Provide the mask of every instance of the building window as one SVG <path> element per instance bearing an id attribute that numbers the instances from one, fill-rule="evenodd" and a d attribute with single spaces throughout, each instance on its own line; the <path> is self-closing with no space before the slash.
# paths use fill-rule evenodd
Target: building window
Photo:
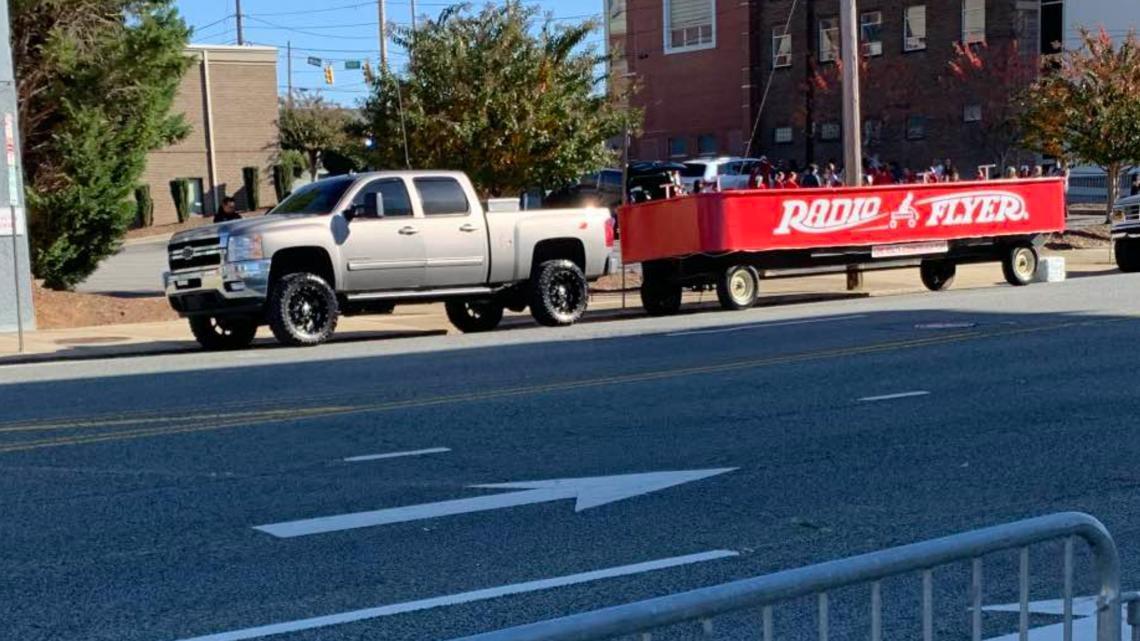
<path id="1" fill-rule="evenodd" d="M 779 127 L 774 129 L 773 136 L 774 143 L 779 144 L 788 144 L 793 142 L 793 129 L 790 127 Z"/>
<path id="2" fill-rule="evenodd" d="M 792 36 L 789 30 L 782 26 L 773 29 L 773 68 L 790 67 L 792 64 Z"/>
<path id="3" fill-rule="evenodd" d="M 677 138 L 668 138 L 668 145 L 670 157 L 675 158 L 687 156 L 687 140 L 681 136 Z"/>
<path id="4" fill-rule="evenodd" d="M 982 43 L 986 42 L 986 21 L 985 0 L 962 0 L 962 42 L 967 45 Z"/>
<path id="5" fill-rule="evenodd" d="M 190 197 L 190 213 L 198 215 L 206 215 L 205 199 L 204 182 L 202 178 L 188 178 Z"/>
<path id="6" fill-rule="evenodd" d="M 832 62 L 836 60 L 840 47 L 840 35 L 838 18 L 834 17 L 819 20 L 819 60 L 822 62 Z"/>
<path id="7" fill-rule="evenodd" d="M 863 122 L 863 130 L 862 135 L 864 146 L 874 146 L 881 143 L 882 125 L 882 121 L 878 119 L 868 119 Z"/>
<path id="8" fill-rule="evenodd" d="M 1049 55 L 1061 52 L 1064 37 L 1064 17 L 1063 0 L 1043 0 L 1040 9 L 1040 51 L 1042 55 Z"/>
<path id="9" fill-rule="evenodd" d="M 906 140 L 922 140 L 926 138 L 927 118 L 923 116 L 914 115 L 907 117 L 906 126 Z"/>
<path id="10" fill-rule="evenodd" d="M 982 109 L 980 104 L 969 104 L 964 107 L 963 112 L 963 121 L 967 123 L 974 123 L 982 121 Z"/>
<path id="11" fill-rule="evenodd" d="M 824 123 L 819 127 L 821 141 L 829 142 L 838 141 L 841 137 L 841 129 L 839 123 Z"/>
<path id="12" fill-rule="evenodd" d="M 665 52 L 670 53 L 704 49 L 715 47 L 715 0 L 664 0 Z"/>
<path id="13" fill-rule="evenodd" d="M 863 56 L 878 56 L 882 55 L 882 11 L 874 11 L 860 14 L 860 39 Z"/>
<path id="14" fill-rule="evenodd" d="M 926 50 L 926 5 L 915 5 L 904 8 L 904 52 Z"/>
<path id="15" fill-rule="evenodd" d="M 716 135 L 712 134 L 703 134 L 698 137 L 698 154 L 705 156 L 709 156 L 716 155 L 718 151 L 718 141 Z"/>

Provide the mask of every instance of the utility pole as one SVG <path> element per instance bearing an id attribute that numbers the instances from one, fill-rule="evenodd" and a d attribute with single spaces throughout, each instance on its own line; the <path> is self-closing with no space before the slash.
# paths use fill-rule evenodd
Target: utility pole
<path id="1" fill-rule="evenodd" d="M 7 0 L 0 0 L 0 125 L 2 129 L 5 149 L 0 154 L 5 171 L 0 172 L 0 223 L 0 237 L 10 236 L 10 243 L 0 243 L 0 274 L 11 270 L 10 278 L 0 279 L 0 326 L 10 325 L 17 333 L 19 351 L 24 352 L 24 331 L 34 328 L 34 314 L 31 290 L 30 257 L 27 231 L 19 125 L 17 87 L 14 75 L 10 42 L 10 26 Z"/>
<path id="2" fill-rule="evenodd" d="M 816 51 L 818 43 L 818 37 L 815 30 L 816 26 L 815 0 L 806 0 L 806 32 L 805 36 L 806 48 L 805 111 L 807 126 L 807 131 L 805 135 L 805 163 L 809 164 L 815 162 L 815 138 L 814 134 L 815 116 L 815 93 Z"/>
<path id="3" fill-rule="evenodd" d="M 411 23 L 411 27 L 414 33 L 416 27 L 416 0 L 410 0 Z"/>
<path id="4" fill-rule="evenodd" d="M 388 64 L 386 34 L 386 0 L 378 0 L 379 34 L 380 56 L 380 64 L 382 73 L 386 74 L 388 70 Z"/>
<path id="5" fill-rule="evenodd" d="M 287 92 L 287 105 L 289 109 L 293 109 L 293 55 L 292 51 L 291 40 L 287 41 Z"/>
<path id="6" fill-rule="evenodd" d="M 243 25 L 243 15 L 241 5 L 241 0 L 235 0 L 236 31 L 237 33 L 237 45 L 245 45 Z"/>
<path id="7" fill-rule="evenodd" d="M 843 105 L 844 174 L 846 186 L 852 187 L 861 185 L 863 180 L 861 126 L 861 117 L 859 75 L 861 56 L 857 35 L 858 23 L 856 0 L 840 0 L 841 59 L 843 64 Z M 848 265 L 846 271 L 847 290 L 852 291 L 863 289 L 863 275 L 856 265 Z"/>

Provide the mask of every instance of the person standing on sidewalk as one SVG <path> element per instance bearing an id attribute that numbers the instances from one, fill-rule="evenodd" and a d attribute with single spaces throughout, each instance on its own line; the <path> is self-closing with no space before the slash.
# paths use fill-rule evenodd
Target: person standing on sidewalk
<path id="1" fill-rule="evenodd" d="M 242 219 L 242 216 L 237 212 L 236 201 L 231 197 L 225 197 L 222 201 L 220 210 L 214 215 L 213 222 L 215 224 L 233 221 Z"/>

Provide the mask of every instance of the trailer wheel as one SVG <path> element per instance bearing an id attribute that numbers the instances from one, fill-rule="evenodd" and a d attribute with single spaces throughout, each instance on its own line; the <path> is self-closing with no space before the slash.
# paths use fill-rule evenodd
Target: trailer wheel
<path id="1" fill-rule="evenodd" d="M 755 305 L 759 295 L 759 277 L 755 269 L 746 265 L 735 265 L 726 269 L 717 280 L 717 297 L 723 309 L 733 311 L 748 309 Z"/>
<path id="2" fill-rule="evenodd" d="M 1128 273 L 1133 273 L 1140 272 L 1140 241 L 1128 238 L 1122 238 L 1115 241 L 1115 257 L 1116 263 L 1121 272 Z"/>
<path id="3" fill-rule="evenodd" d="M 1029 245 L 1019 245 L 1009 249 L 1003 258 L 1002 263 L 1003 274 L 1007 282 L 1014 286 L 1025 286 L 1031 283 L 1035 275 L 1038 263 L 1038 256 L 1035 248 Z"/>
<path id="4" fill-rule="evenodd" d="M 923 285 L 931 291 L 941 291 L 949 288 L 952 284 L 956 275 L 956 263 L 949 260 L 940 259 L 938 260 L 923 260 L 920 266 L 920 275 Z"/>
<path id="5" fill-rule="evenodd" d="M 450 322 L 459 330 L 464 333 L 474 333 L 491 331 L 497 328 L 503 317 L 504 309 L 502 304 L 493 300 L 453 300 L 445 302 L 446 314 Z"/>

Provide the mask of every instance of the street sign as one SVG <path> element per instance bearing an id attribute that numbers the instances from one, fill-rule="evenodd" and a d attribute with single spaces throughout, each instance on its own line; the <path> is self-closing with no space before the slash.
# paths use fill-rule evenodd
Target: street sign
<path id="1" fill-rule="evenodd" d="M 362 64 L 360 60 L 346 60 L 344 63 L 344 70 L 359 70 L 362 68 Z"/>
<path id="2" fill-rule="evenodd" d="M 307 57 L 307 64 L 312 66 L 319 67 L 323 66 L 323 62 L 321 58 L 315 57 Z"/>
<path id="3" fill-rule="evenodd" d="M 571 499 L 576 499 L 576 512 L 733 471 L 737 468 L 712 469 L 662 472 L 609 476 L 477 485 L 470 487 L 486 489 L 517 489 L 523 491 L 432 503 L 307 519 L 256 526 L 255 529 L 279 538 L 291 538 L 346 530 L 414 521 Z"/>

